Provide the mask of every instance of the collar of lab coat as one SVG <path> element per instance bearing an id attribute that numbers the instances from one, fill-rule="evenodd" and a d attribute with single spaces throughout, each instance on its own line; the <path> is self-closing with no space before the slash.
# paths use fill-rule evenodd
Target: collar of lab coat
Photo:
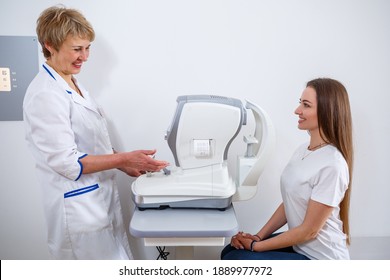
<path id="1" fill-rule="evenodd" d="M 83 96 L 80 95 L 70 87 L 66 81 L 51 67 L 46 63 L 44 63 L 44 70 L 49 73 L 46 73 L 49 75 L 70 95 L 74 102 L 79 104 L 95 112 L 100 115 L 101 115 L 97 105 L 96 105 L 90 97 L 90 96 L 87 90 L 79 83 L 75 77 L 73 77 L 74 82 L 76 83 L 83 95 Z"/>

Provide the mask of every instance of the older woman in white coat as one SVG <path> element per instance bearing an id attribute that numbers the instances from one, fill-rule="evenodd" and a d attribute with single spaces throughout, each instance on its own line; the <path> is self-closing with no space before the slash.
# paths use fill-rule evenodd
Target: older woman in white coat
<path id="1" fill-rule="evenodd" d="M 46 61 L 28 88 L 23 105 L 27 142 L 35 160 L 40 184 L 43 191 L 44 208 L 48 227 L 48 238 L 49 250 L 54 259 L 132 259 L 132 255 L 128 242 L 123 222 L 118 192 L 115 183 L 114 169 L 119 169 L 131 176 L 138 176 L 146 171 L 158 171 L 167 166 L 167 162 L 154 160 L 151 156 L 156 150 L 143 150 L 121 153 L 114 152 L 110 140 L 105 119 L 100 109 L 86 89 L 73 76 L 79 73 L 89 54 L 90 46 L 95 36 L 93 28 L 80 12 L 62 7 L 51 7 L 42 12 L 37 21 L 37 33 Z"/>

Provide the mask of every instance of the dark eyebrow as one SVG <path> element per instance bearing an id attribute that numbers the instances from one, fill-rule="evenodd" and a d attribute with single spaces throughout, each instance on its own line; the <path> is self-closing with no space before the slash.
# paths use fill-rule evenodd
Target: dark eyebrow
<path id="1" fill-rule="evenodd" d="M 301 103 L 302 102 L 306 102 L 312 104 L 313 104 L 311 101 L 304 99 L 305 100 L 299 99 Z"/>

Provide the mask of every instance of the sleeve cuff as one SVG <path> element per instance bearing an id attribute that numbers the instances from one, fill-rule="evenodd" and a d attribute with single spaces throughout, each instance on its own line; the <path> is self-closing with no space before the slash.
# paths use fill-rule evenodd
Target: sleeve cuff
<path id="1" fill-rule="evenodd" d="M 76 181 L 80 178 L 83 172 L 83 165 L 81 161 L 80 160 L 88 155 L 89 154 L 85 154 L 81 156 L 78 158 L 78 163 L 80 166 L 80 172 L 76 179 L 74 180 Z"/>

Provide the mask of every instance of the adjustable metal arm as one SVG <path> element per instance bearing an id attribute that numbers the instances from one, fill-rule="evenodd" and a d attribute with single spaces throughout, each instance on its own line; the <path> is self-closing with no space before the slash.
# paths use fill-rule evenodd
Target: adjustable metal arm
<path id="1" fill-rule="evenodd" d="M 257 188 L 257 182 L 263 171 L 266 163 L 274 149 L 275 143 L 275 133 L 273 125 L 270 118 L 266 112 L 254 103 L 247 101 L 246 108 L 252 110 L 256 124 L 254 137 L 257 141 L 247 137 L 248 150 L 246 156 L 238 158 L 237 191 L 233 199 L 234 201 L 247 200 L 252 198 L 256 194 Z"/>

